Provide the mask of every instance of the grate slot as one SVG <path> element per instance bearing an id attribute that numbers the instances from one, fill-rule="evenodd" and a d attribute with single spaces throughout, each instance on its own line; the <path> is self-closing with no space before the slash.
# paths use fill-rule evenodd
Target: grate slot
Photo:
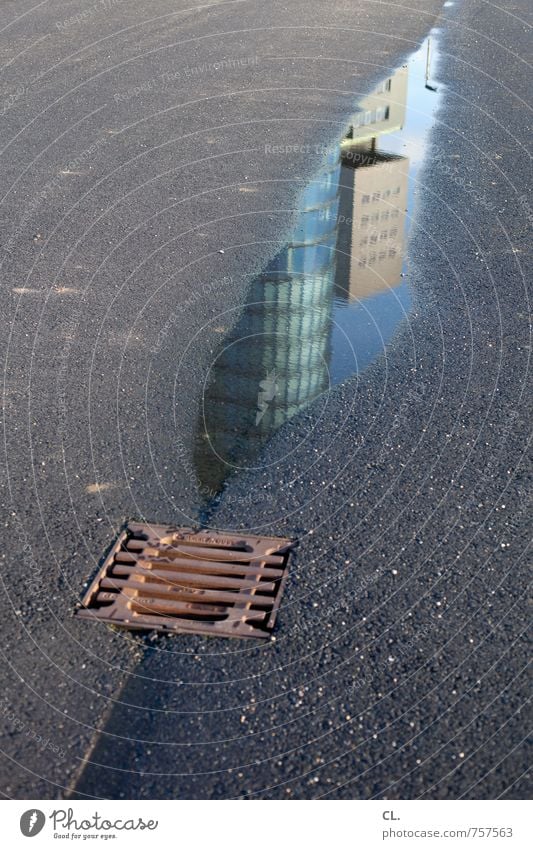
<path id="1" fill-rule="evenodd" d="M 198 549 L 189 546 L 176 548 L 169 546 L 163 546 L 155 550 L 148 546 L 143 549 L 143 554 L 147 557 L 164 557 L 168 559 L 179 558 L 193 558 L 197 561 L 209 563 L 214 561 L 219 562 L 235 563 L 241 565 L 247 565 L 259 560 L 270 565 L 279 565 L 284 561 L 280 557 L 268 554 L 254 555 L 252 551 L 248 557 L 243 557 L 243 553 L 230 552 L 223 550 L 213 551 L 216 557 L 209 557 L 205 549 Z"/>
<path id="2" fill-rule="evenodd" d="M 235 575 L 262 576 L 266 578 L 279 578 L 283 572 L 281 567 L 275 568 L 258 565 L 238 564 L 215 561 L 195 561 L 190 558 L 182 560 L 163 557 L 146 558 L 142 555 L 136 559 L 127 554 L 120 552 L 116 558 L 116 563 L 135 564 L 148 570 L 164 570 L 168 572 L 194 571 L 195 573 Z"/>
<path id="3" fill-rule="evenodd" d="M 195 593 L 194 588 L 185 590 L 176 584 L 168 585 L 163 582 L 159 584 L 152 582 L 138 582 L 134 580 L 121 580 L 114 578 L 105 578 L 100 582 L 100 587 L 105 590 L 113 589 L 119 592 L 129 588 L 142 593 L 148 593 L 154 596 L 165 598 L 170 595 L 178 600 L 194 603 L 202 603 L 232 605 L 242 598 L 240 594 L 228 591 L 198 590 Z M 268 608 L 272 607 L 272 596 L 255 592 L 250 597 L 254 605 Z"/>

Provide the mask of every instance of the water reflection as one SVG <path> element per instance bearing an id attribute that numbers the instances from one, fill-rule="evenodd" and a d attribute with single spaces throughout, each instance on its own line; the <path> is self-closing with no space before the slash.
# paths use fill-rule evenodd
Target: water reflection
<path id="1" fill-rule="evenodd" d="M 234 469 L 251 466 L 261 446 L 281 425 L 323 393 L 370 363 L 385 347 L 410 305 L 404 265 L 407 211 L 413 198 L 409 180 L 413 178 L 413 164 L 406 154 L 412 147 L 403 130 L 409 116 L 408 73 L 413 70 L 417 85 L 424 79 L 424 54 L 421 49 L 412 62 L 383 81 L 372 94 L 359 103 L 345 138 L 327 153 L 322 168 L 303 193 L 298 220 L 290 241 L 253 283 L 238 322 L 224 340 L 208 377 L 194 454 L 195 466 L 202 492 L 214 496 Z M 427 104 L 428 93 L 421 84 L 415 102 L 414 139 L 419 143 L 427 129 L 434 103 Z"/>
<path id="2" fill-rule="evenodd" d="M 203 419 L 195 453 L 195 463 L 202 490 L 215 494 L 232 468 L 249 464 L 263 442 L 286 421 L 330 386 L 328 366 L 331 359 L 331 326 L 334 292 L 341 162 L 340 145 L 326 157 L 323 168 L 303 194 L 300 215 L 291 240 L 252 284 L 239 321 L 227 337 L 214 363 L 204 400 Z"/>

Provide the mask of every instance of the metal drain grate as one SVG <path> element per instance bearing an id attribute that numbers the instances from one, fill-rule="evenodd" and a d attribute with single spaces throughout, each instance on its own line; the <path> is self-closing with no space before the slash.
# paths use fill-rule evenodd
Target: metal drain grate
<path id="1" fill-rule="evenodd" d="M 295 543 L 289 539 L 214 533 L 186 528 L 130 523 L 120 535 L 88 590 L 76 614 L 81 617 L 105 621 L 128 629 L 157 630 L 167 632 L 209 634 L 219 636 L 268 638 L 275 621 L 286 576 L 289 554 Z"/>

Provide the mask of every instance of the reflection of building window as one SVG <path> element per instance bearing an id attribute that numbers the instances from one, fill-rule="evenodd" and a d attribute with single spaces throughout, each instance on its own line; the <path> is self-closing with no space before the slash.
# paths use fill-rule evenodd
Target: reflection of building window
<path id="1" fill-rule="evenodd" d="M 375 264 L 376 258 L 376 254 L 374 253 L 372 253 L 369 258 L 368 263 L 370 265 L 371 265 Z"/>
<path id="2" fill-rule="evenodd" d="M 380 241 L 385 241 L 387 238 L 387 231 L 382 231 L 380 234 Z"/>
<path id="3" fill-rule="evenodd" d="M 393 257 L 396 256 L 397 250 L 396 252 L 396 248 L 390 248 L 388 254 L 389 252 L 389 257 Z"/>
<path id="4" fill-rule="evenodd" d="M 383 194 L 383 198 L 387 198 L 390 197 L 391 191 L 390 193 L 390 189 L 386 189 Z"/>
<path id="5" fill-rule="evenodd" d="M 397 228 L 392 228 L 390 231 L 390 236 L 391 238 L 395 238 L 396 237 L 398 232 Z"/>
<path id="6" fill-rule="evenodd" d="M 382 261 L 386 258 L 387 252 L 385 251 L 380 251 L 379 254 L 379 260 Z"/>
<path id="7" fill-rule="evenodd" d="M 376 191 L 377 192 L 374 192 L 372 197 L 373 203 L 381 198 L 381 194 L 380 191 Z"/>
<path id="8" fill-rule="evenodd" d="M 399 186 L 394 189 L 393 194 L 398 195 L 400 192 L 400 188 Z"/>
<path id="9" fill-rule="evenodd" d="M 370 243 L 372 244 L 376 244 L 377 242 L 377 235 L 376 233 L 372 233 L 370 237 Z"/>
<path id="10" fill-rule="evenodd" d="M 361 219 L 361 223 L 363 227 L 369 226 L 368 225 L 369 221 L 369 219 L 368 215 L 363 215 Z"/>
<path id="11" fill-rule="evenodd" d="M 393 209 L 395 210 L 391 211 L 391 216 L 390 214 L 391 219 L 396 218 L 398 218 L 399 212 L 399 210 L 397 209 Z"/>
<path id="12" fill-rule="evenodd" d="M 360 112 L 353 116 L 352 123 L 352 128 L 359 128 L 389 119 L 390 113 L 390 108 L 387 106 L 383 106 L 373 110 L 368 110 L 364 112 Z"/>
<path id="13" fill-rule="evenodd" d="M 379 221 L 379 212 L 377 212 L 372 214 L 371 219 L 372 222 L 376 222 Z"/>
<path id="14" fill-rule="evenodd" d="M 367 195 L 363 195 L 362 199 L 362 203 L 364 204 L 368 204 L 370 201 L 370 197 L 367 193 Z"/>
<path id="15" fill-rule="evenodd" d="M 364 238 L 363 237 L 360 241 L 360 246 L 362 247 L 366 245 L 367 240 Z"/>
<path id="16" fill-rule="evenodd" d="M 388 210 L 381 213 L 381 220 L 383 221 L 387 221 L 389 218 L 389 212 Z"/>
<path id="17" fill-rule="evenodd" d="M 375 90 L 374 93 L 376 94 L 380 94 L 386 91 L 390 91 L 391 89 L 391 79 L 387 79 L 381 83 L 380 84 Z"/>
<path id="18" fill-rule="evenodd" d="M 365 266 L 366 265 L 366 261 L 365 258 L 360 258 L 362 259 L 359 259 L 358 265 L 360 268 Z"/>

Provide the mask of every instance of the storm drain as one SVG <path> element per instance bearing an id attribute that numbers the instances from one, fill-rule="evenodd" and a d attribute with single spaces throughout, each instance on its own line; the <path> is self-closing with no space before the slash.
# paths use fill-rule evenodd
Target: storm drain
<path id="1" fill-rule="evenodd" d="M 157 630 L 169 633 L 192 633 L 218 636 L 264 638 L 269 637 L 275 622 L 287 572 L 289 553 L 296 543 L 288 539 L 198 531 L 191 528 L 174 528 L 167 526 L 130 523 L 119 536 L 85 595 L 76 616 L 102 621 L 133 630 Z"/>

